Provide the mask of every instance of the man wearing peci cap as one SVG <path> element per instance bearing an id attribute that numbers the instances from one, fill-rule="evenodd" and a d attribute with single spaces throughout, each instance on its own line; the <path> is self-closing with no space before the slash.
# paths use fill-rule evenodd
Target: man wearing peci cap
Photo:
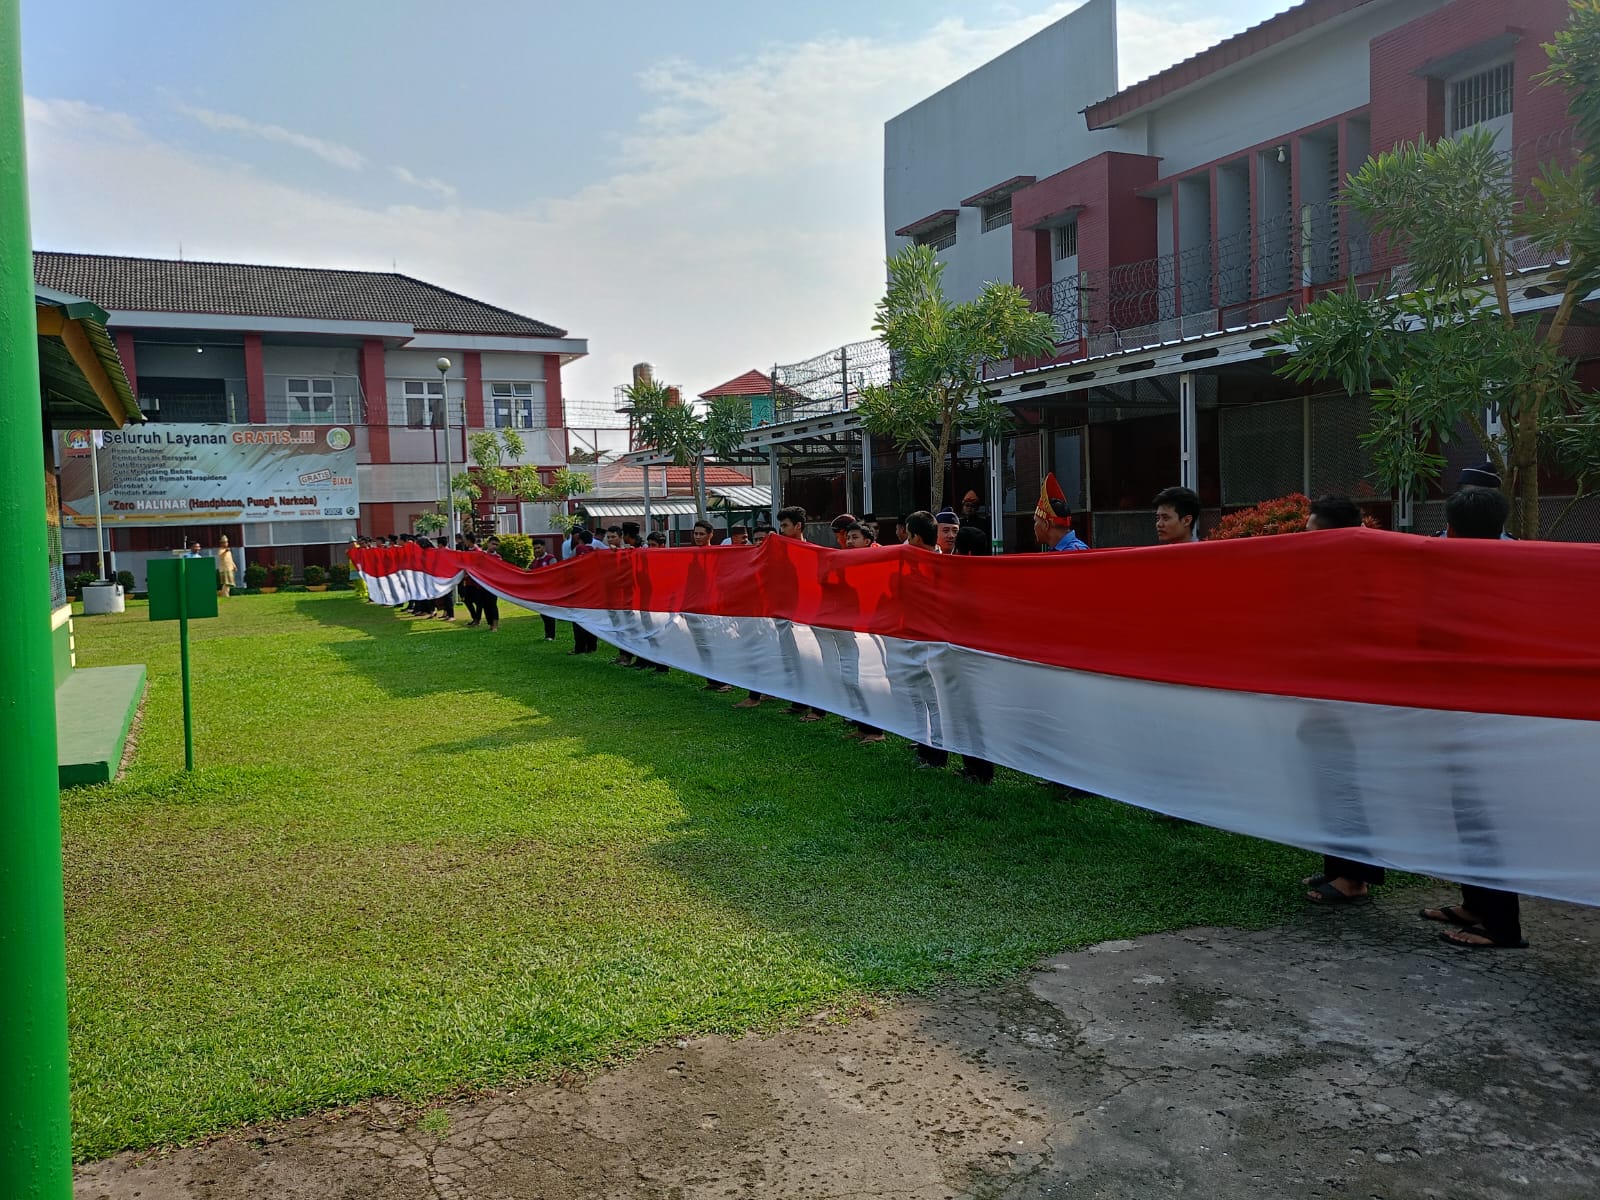
<path id="1" fill-rule="evenodd" d="M 937 528 L 937 548 L 940 553 L 953 555 L 961 518 L 947 506 L 935 516 Z"/>
<path id="2" fill-rule="evenodd" d="M 1486 459 L 1481 465 L 1465 467 L 1459 475 L 1457 493 L 1473 488 L 1501 491 L 1502 481 L 1492 462 Z M 1450 536 L 1448 525 L 1433 536 L 1446 538 Z M 1499 536 L 1499 540 L 1516 540 L 1514 536 L 1502 530 Z"/>
<path id="3" fill-rule="evenodd" d="M 849 513 L 842 513 L 830 522 L 830 530 L 834 536 L 839 549 L 847 549 L 847 532 L 849 528 L 857 523 L 855 517 Z"/>
<path id="4" fill-rule="evenodd" d="M 1052 471 L 1047 475 L 1041 487 L 1041 491 L 1034 515 L 1033 529 L 1036 542 L 1051 552 L 1079 551 L 1090 549 L 1089 545 L 1080 538 L 1072 528 L 1071 511 L 1063 491 Z"/>

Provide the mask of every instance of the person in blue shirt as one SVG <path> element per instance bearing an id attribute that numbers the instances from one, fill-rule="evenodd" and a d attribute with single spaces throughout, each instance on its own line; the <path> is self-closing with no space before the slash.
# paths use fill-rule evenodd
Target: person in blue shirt
<path id="1" fill-rule="evenodd" d="M 1089 550 L 1088 544 L 1078 537 L 1072 527 L 1071 511 L 1064 494 L 1053 473 L 1048 473 L 1044 482 L 1034 516 L 1034 535 L 1037 542 L 1051 552 Z"/>

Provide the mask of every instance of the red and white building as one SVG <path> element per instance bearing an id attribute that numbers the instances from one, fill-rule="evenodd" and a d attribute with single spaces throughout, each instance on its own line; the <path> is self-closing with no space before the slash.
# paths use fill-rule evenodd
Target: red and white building
<path id="1" fill-rule="evenodd" d="M 1369 403 L 1335 387 L 1288 384 L 1271 369 L 1272 327 L 1294 304 L 1394 265 L 1336 199 L 1345 178 L 1375 152 L 1409 141 L 1487 127 L 1507 153 L 1517 186 L 1574 149 L 1565 95 L 1538 82 L 1547 43 L 1568 17 L 1566 0 L 1309 0 L 1126 88 L 1116 81 L 1116 2 L 1091 0 L 1060 21 L 889 121 L 885 129 L 884 248 L 927 243 L 945 264 L 946 294 L 966 300 L 992 279 L 1015 283 L 1057 320 L 1058 354 L 1048 362 L 998 364 L 992 386 L 1018 417 L 1015 431 L 990 447 L 969 439 L 945 463 L 947 497 L 975 487 L 997 514 L 997 534 L 1010 549 L 1031 543 L 1029 519 L 1043 472 L 1053 469 L 1078 511 L 1077 525 L 1095 546 L 1152 542 L 1150 499 L 1163 487 L 1181 482 L 1198 490 L 1213 521 L 1217 513 L 1296 491 L 1349 493 L 1390 521 L 1389 497 L 1376 494 L 1358 437 L 1368 424 Z M 799 448 L 854 438 L 830 466 L 843 507 L 895 513 L 927 502 L 930 466 L 925 455 L 872 444 L 854 420 L 851 377 L 786 406 L 782 389 L 817 374 L 824 357 L 776 372 L 777 420 L 749 437 L 749 451 L 787 461 L 791 476 L 811 473 Z M 1583 501 L 1559 536 L 1600 538 L 1600 510 Z M 1441 493 L 1416 499 L 1415 528 L 1430 531 L 1442 521 Z M 1449 446 L 1446 479 L 1482 452 L 1469 441 Z M 1575 331 L 1567 349 L 1581 359 L 1600 355 L 1589 326 Z M 1537 307 L 1538 287 L 1528 286 L 1517 302 Z"/>
<path id="2" fill-rule="evenodd" d="M 417 516 L 438 511 L 447 454 L 456 471 L 463 470 L 468 435 L 481 430 L 515 429 L 525 442 L 524 463 L 554 470 L 569 463 L 569 434 L 562 380 L 564 368 L 587 353 L 587 343 L 558 327 L 401 274 L 39 252 L 34 260 L 39 285 L 86 298 L 103 308 L 129 381 L 148 421 L 250 425 L 348 425 L 356 436 L 359 516 L 348 520 L 302 520 L 197 528 L 162 520 L 143 527 L 130 521 L 110 531 L 117 565 L 143 580 L 143 562 L 195 539 L 210 549 L 225 534 L 246 560 L 309 564 L 334 562 L 355 534 L 410 533 Z M 548 506 L 509 504 L 494 516 L 500 528 L 543 534 L 550 529 Z M 93 530 L 65 530 L 67 559 L 92 552 Z M 451 361 L 443 375 L 435 365 L 442 356 Z"/>

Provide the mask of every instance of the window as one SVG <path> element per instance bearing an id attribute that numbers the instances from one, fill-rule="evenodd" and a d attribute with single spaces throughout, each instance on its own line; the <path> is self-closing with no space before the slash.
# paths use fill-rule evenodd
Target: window
<path id="1" fill-rule="evenodd" d="M 491 394 L 493 405 L 493 422 L 495 427 L 522 429 L 544 426 L 543 411 L 537 411 L 535 407 L 537 385 L 530 382 L 497 382 L 491 384 Z"/>
<path id="2" fill-rule="evenodd" d="M 1076 257 L 1078 253 L 1077 221 L 1073 221 L 1055 228 L 1052 235 L 1053 255 L 1054 260 L 1059 261 Z"/>
<path id="3" fill-rule="evenodd" d="M 442 413 L 443 385 L 441 381 L 424 380 L 420 381 L 404 381 L 403 390 L 406 412 L 406 424 L 412 428 L 442 427 Z"/>
<path id="4" fill-rule="evenodd" d="M 932 227 L 916 236 L 916 244 L 929 247 L 936 252 L 949 248 L 956 243 L 956 222 L 954 218 L 950 219 Z"/>
<path id="5" fill-rule="evenodd" d="M 1012 198 L 1008 196 L 1002 200 L 982 206 L 982 231 L 987 232 L 1000 228 L 1012 225 Z"/>
<path id="6" fill-rule="evenodd" d="M 334 403 L 334 380 L 302 377 L 289 377 L 286 381 L 287 405 L 287 418 L 291 424 L 331 424 L 335 422 Z"/>
<path id="7" fill-rule="evenodd" d="M 1513 96 L 1513 64 L 1506 62 L 1455 81 L 1451 86 L 1450 109 L 1450 130 L 1452 135 L 1512 114 Z"/>

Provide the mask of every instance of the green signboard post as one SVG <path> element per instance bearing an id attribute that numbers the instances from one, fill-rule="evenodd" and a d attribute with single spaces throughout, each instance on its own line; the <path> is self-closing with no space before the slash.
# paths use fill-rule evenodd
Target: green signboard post
<path id="1" fill-rule="evenodd" d="M 217 579 L 215 560 L 204 557 L 184 557 L 168 560 L 151 560 L 147 565 L 147 584 L 150 621 L 177 620 L 179 625 L 181 673 L 186 770 L 192 771 L 194 767 L 188 623 L 190 619 L 213 618 L 218 615 Z"/>

